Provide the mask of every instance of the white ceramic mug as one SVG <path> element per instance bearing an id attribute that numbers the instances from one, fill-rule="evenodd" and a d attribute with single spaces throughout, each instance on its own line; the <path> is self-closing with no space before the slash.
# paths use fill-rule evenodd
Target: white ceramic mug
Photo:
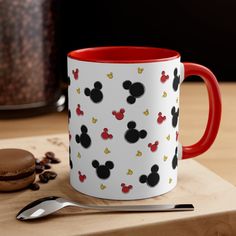
<path id="1" fill-rule="evenodd" d="M 70 79 L 69 92 L 69 121 L 70 143 L 70 182 L 75 189 L 82 193 L 101 198 L 123 200 L 148 198 L 163 194 L 173 189 L 177 183 L 177 172 L 178 160 L 196 156 L 207 150 L 213 142 L 217 134 L 220 122 L 221 112 L 221 99 L 218 84 L 214 75 L 205 67 L 191 63 L 181 63 L 179 52 L 167 49 L 140 47 L 99 47 L 73 51 L 68 54 L 68 75 Z M 178 142 L 179 136 L 178 126 L 179 122 L 179 87 L 184 78 L 190 75 L 200 75 L 206 83 L 209 96 L 209 117 L 206 130 L 199 142 L 190 146 L 183 146 Z"/>

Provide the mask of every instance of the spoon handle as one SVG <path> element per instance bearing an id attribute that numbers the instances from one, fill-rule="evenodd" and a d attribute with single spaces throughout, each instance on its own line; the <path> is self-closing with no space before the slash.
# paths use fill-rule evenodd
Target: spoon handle
<path id="1" fill-rule="evenodd" d="M 194 210 L 194 206 L 191 204 L 169 204 L 149 205 L 115 205 L 111 206 L 107 205 L 108 206 L 87 205 L 80 205 L 79 203 L 79 206 L 84 208 L 91 209 L 101 210 L 105 211 L 118 212 L 159 212 L 178 211 L 192 211 Z"/>

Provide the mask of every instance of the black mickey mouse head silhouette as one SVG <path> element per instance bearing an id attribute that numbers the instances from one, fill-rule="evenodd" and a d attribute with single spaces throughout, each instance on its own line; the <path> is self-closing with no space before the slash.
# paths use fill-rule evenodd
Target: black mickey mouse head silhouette
<path id="1" fill-rule="evenodd" d="M 71 117 L 71 112 L 69 108 L 68 113 L 69 120 Z"/>
<path id="2" fill-rule="evenodd" d="M 71 116 L 71 112 L 69 108 L 68 110 L 68 123 L 70 122 Z"/>
<path id="3" fill-rule="evenodd" d="M 84 148 L 88 148 L 91 144 L 91 139 L 89 135 L 87 134 L 88 130 L 86 126 L 84 124 L 83 126 L 82 124 L 81 129 L 82 134 L 79 137 L 78 133 L 75 137 L 76 142 L 81 144 Z"/>
<path id="4" fill-rule="evenodd" d="M 172 161 L 172 168 L 175 169 L 177 167 L 178 161 L 177 155 L 178 149 L 176 146 L 175 150 L 175 154 Z"/>
<path id="5" fill-rule="evenodd" d="M 132 83 L 132 82 L 128 80 L 123 82 L 123 88 L 127 90 L 129 90 L 130 94 L 131 95 L 127 97 L 127 102 L 130 104 L 134 104 L 136 100 L 136 98 L 137 98 L 141 97 L 144 93 L 145 89 L 143 84 L 139 82 Z"/>
<path id="6" fill-rule="evenodd" d="M 160 177 L 158 173 L 157 173 L 159 169 L 158 164 L 157 166 L 156 164 L 151 167 L 151 172 L 148 176 L 146 175 L 141 175 L 139 179 L 140 183 L 146 183 L 148 186 L 153 187 L 157 185 L 159 181 Z"/>
<path id="7" fill-rule="evenodd" d="M 71 147 L 69 145 L 69 161 L 70 169 L 74 168 L 73 167 L 73 163 L 71 159 Z"/>
<path id="8" fill-rule="evenodd" d="M 178 69 L 176 68 L 175 67 L 174 72 L 173 86 L 173 90 L 176 91 L 178 90 L 178 88 L 180 81 L 180 75 L 178 75 Z"/>
<path id="9" fill-rule="evenodd" d="M 144 130 L 138 131 L 136 128 L 135 130 L 136 124 L 134 121 L 129 121 L 127 125 L 128 129 L 125 134 L 125 139 L 130 143 L 136 143 L 139 139 L 139 138 L 143 139 L 147 136 L 147 132 Z"/>
<path id="10" fill-rule="evenodd" d="M 171 111 L 172 117 L 172 126 L 175 127 L 177 126 L 179 113 L 179 107 L 177 111 L 176 110 L 175 106 L 174 108 L 173 106 Z"/>
<path id="11" fill-rule="evenodd" d="M 102 179 L 106 179 L 109 178 L 110 174 L 110 170 L 114 168 L 114 165 L 112 161 L 106 161 L 105 165 L 100 165 L 98 161 L 96 160 L 95 159 L 92 163 L 92 165 L 96 170 L 97 176 Z"/>
<path id="12" fill-rule="evenodd" d="M 89 88 L 85 88 L 84 92 L 86 96 L 89 96 L 91 100 L 95 103 L 97 103 L 101 102 L 103 98 L 103 94 L 101 90 L 102 88 L 102 84 L 98 81 L 94 83 L 94 87 L 91 91 Z"/>

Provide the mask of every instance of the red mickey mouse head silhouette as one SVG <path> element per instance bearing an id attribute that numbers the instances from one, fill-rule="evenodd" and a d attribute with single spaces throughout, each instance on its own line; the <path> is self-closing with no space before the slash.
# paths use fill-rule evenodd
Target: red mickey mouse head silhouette
<path id="1" fill-rule="evenodd" d="M 160 79 L 162 83 L 163 83 L 167 82 L 165 81 L 169 79 L 169 75 L 165 75 L 165 71 L 162 71 L 162 75 Z"/>
<path id="2" fill-rule="evenodd" d="M 77 67 L 76 70 L 72 70 L 73 76 L 74 74 L 74 79 L 77 80 L 79 75 L 79 71 Z"/>
<path id="3" fill-rule="evenodd" d="M 78 116 L 83 115 L 84 115 L 84 113 L 81 109 L 80 104 L 78 104 L 76 110 L 76 112 Z"/>
<path id="4" fill-rule="evenodd" d="M 156 142 L 152 144 L 153 143 L 149 143 L 148 146 L 152 152 L 155 152 L 157 150 L 159 142 L 157 140 Z"/>
<path id="5" fill-rule="evenodd" d="M 166 120 L 166 116 L 163 116 L 161 111 L 160 113 L 159 111 L 157 120 L 158 124 L 162 124 L 164 120 L 165 121 Z"/>
<path id="6" fill-rule="evenodd" d="M 131 185 L 125 185 L 125 183 L 123 183 L 121 184 L 122 190 L 123 193 L 127 193 L 134 187 Z"/>
<path id="7" fill-rule="evenodd" d="M 125 109 L 123 108 L 121 108 L 119 112 L 113 111 L 112 112 L 112 113 L 115 117 L 117 120 L 122 120 L 124 117 Z"/>
<path id="8" fill-rule="evenodd" d="M 85 178 L 86 180 L 86 175 L 84 175 L 79 171 L 78 170 L 79 178 L 80 182 L 84 182 Z"/>
<path id="9" fill-rule="evenodd" d="M 113 137 L 113 135 L 108 133 L 108 129 L 106 128 L 104 128 L 102 134 L 101 132 L 101 137 L 105 140 L 114 138 Z"/>

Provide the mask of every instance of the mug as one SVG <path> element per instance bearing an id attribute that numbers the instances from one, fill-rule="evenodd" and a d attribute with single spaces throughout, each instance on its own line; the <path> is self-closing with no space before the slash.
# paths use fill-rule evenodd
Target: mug
<path id="1" fill-rule="evenodd" d="M 143 199 L 161 195 L 173 189 L 177 183 L 178 160 L 194 157 L 206 151 L 214 141 L 220 124 L 221 112 L 221 99 L 218 82 L 210 70 L 200 65 L 191 63 L 181 63 L 179 53 L 174 50 L 148 47 L 122 46 L 113 46 L 111 47 L 97 47 L 72 51 L 68 55 L 68 74 L 70 82 L 68 90 L 69 106 L 70 168 L 70 182 L 73 188 L 84 194 L 105 199 L 128 200 Z M 179 142 L 179 92 L 182 81 L 187 77 L 192 75 L 200 76 L 206 84 L 209 98 L 209 114 L 206 129 L 201 139 L 195 144 L 188 146 L 182 146 Z"/>

